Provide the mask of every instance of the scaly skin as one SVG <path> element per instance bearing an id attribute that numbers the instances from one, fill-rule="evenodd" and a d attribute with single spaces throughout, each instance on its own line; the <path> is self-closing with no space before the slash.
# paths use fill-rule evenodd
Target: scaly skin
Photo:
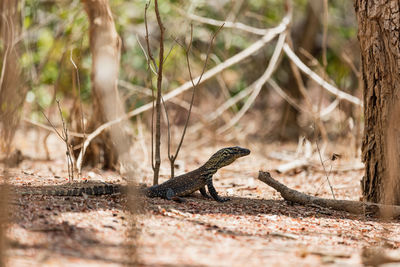
<path id="1" fill-rule="evenodd" d="M 206 192 L 206 185 L 209 193 L 216 201 L 223 202 L 229 200 L 228 198 L 221 198 L 216 191 L 213 185 L 212 177 L 219 169 L 230 164 L 239 158 L 250 154 L 250 150 L 238 147 L 227 147 L 218 151 L 203 165 L 197 169 L 182 175 L 172 178 L 161 184 L 143 189 L 143 193 L 149 197 L 159 197 L 168 199 L 172 199 L 187 196 L 198 190 L 199 190 L 204 197 L 211 198 Z M 39 195 L 66 196 L 99 195 L 103 195 L 119 193 L 125 193 L 127 187 L 115 184 L 99 183 L 93 183 L 89 182 L 59 186 L 51 186 L 43 188 L 32 189 L 28 189 L 28 191 L 20 192 L 23 195 Z"/>
<path id="2" fill-rule="evenodd" d="M 79 183 L 75 183 L 63 185 L 48 186 L 34 187 L 29 187 L 24 191 L 16 190 L 22 195 L 36 195 L 59 196 L 69 196 L 98 195 L 109 195 L 118 193 L 122 193 L 126 192 L 126 187 L 118 184 L 114 184 L 99 182 L 81 182 Z"/>

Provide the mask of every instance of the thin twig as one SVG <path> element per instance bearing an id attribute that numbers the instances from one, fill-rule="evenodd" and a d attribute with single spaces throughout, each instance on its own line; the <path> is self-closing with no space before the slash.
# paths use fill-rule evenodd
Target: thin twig
<path id="1" fill-rule="evenodd" d="M 23 118 L 23 122 L 24 121 L 35 126 L 43 129 L 49 131 L 53 132 L 53 131 L 57 133 L 58 130 L 57 129 L 53 124 L 52 127 L 46 125 L 39 122 L 36 122 L 27 118 Z M 84 135 L 80 133 L 70 131 L 69 133 L 71 136 L 83 138 Z M 43 114 L 43 111 L 42 113 L 45 117 L 47 116 Z M 46 117 L 47 121 L 50 121 L 47 119 Z"/>
<path id="2" fill-rule="evenodd" d="M 193 80 L 191 69 L 189 61 L 189 51 L 191 50 L 193 39 L 193 24 L 191 24 L 190 33 L 190 38 L 188 47 L 185 49 L 186 61 L 190 79 L 192 82 L 193 88 L 191 100 L 187 118 L 185 122 L 184 128 L 182 133 L 181 138 L 176 150 L 175 155 L 170 154 L 170 145 L 171 147 L 170 139 L 170 135 L 169 135 L 168 144 L 168 157 L 170 161 L 170 164 L 171 178 L 174 178 L 174 170 L 175 166 L 174 164 L 177 157 L 185 135 L 188 123 L 193 105 L 195 93 L 196 86 L 194 85 Z M 206 62 L 207 62 L 209 54 L 207 52 L 207 57 Z M 201 77 L 204 72 L 204 67 L 203 70 L 200 77 Z M 201 81 L 201 79 L 198 80 Z M 168 135 L 169 131 L 168 129 Z"/>
<path id="3" fill-rule="evenodd" d="M 65 139 L 53 124 L 45 114 L 41 108 L 41 112 L 43 116 L 44 116 L 51 126 L 54 131 L 60 138 L 61 139 L 65 142 Z"/>
<path id="4" fill-rule="evenodd" d="M 329 15 L 328 10 L 328 0 L 323 0 L 323 28 L 322 47 L 322 60 L 324 69 L 326 69 L 327 65 L 327 40 L 328 22 Z"/>
<path id="5" fill-rule="evenodd" d="M 72 159 L 72 154 L 71 148 L 69 142 L 68 135 L 68 131 L 67 126 L 65 122 L 63 117 L 62 112 L 60 105 L 60 101 L 58 100 L 56 100 L 58 108 L 62 122 L 63 128 L 64 139 L 66 146 L 66 153 L 68 165 L 68 169 L 69 181 L 72 182 L 74 178 L 74 163 Z"/>
<path id="6" fill-rule="evenodd" d="M 145 37 L 147 48 L 148 55 L 147 55 L 140 42 L 139 43 L 146 57 L 148 68 L 150 69 L 158 75 L 158 70 L 156 62 L 153 56 L 150 48 L 149 37 L 147 18 L 147 12 L 151 2 L 150 0 L 149 1 L 145 6 L 145 9 L 144 18 L 146 34 Z M 155 106 L 154 102 L 155 102 L 154 90 L 150 90 L 152 91 L 152 100 L 151 105 L 152 109 L 151 120 L 151 163 L 152 169 L 155 174 L 156 171 L 156 165 L 154 162 L 154 114 Z M 149 78 L 151 86 L 151 88 L 153 88 L 152 81 L 150 74 L 149 73 Z M 151 65 L 152 63 L 154 67 L 154 70 Z"/>
<path id="7" fill-rule="evenodd" d="M 327 181 L 331 191 L 333 198 L 334 199 L 336 199 L 335 196 L 332 185 L 331 184 L 329 178 L 329 174 L 327 173 L 325 165 L 323 160 L 322 159 L 322 158 L 318 142 L 318 140 L 316 140 L 316 144 L 318 152 L 319 158 L 325 174 L 326 178 Z"/>
<path id="8" fill-rule="evenodd" d="M 154 90 L 151 90 L 152 94 L 152 100 L 151 105 L 152 103 L 151 116 L 151 164 L 153 171 L 155 170 L 154 157 L 154 119 L 155 101 Z M 150 79 L 151 88 L 153 88 L 152 80 L 150 76 L 149 81 Z M 150 61 L 148 61 L 148 65 L 150 69 Z M 151 75 L 150 72 L 149 75 Z"/>
<path id="9" fill-rule="evenodd" d="M 165 64 L 172 51 L 175 47 L 175 44 L 173 44 L 167 54 L 164 59 L 164 64 Z"/>
<path id="10" fill-rule="evenodd" d="M 85 130 L 84 117 L 82 104 L 81 95 L 81 88 L 79 74 L 79 70 L 73 59 L 72 55 L 72 51 L 71 49 L 70 56 L 70 60 L 73 65 L 75 69 L 75 74 L 77 78 L 78 92 L 78 99 L 80 108 L 81 118 L 81 126 L 83 134 L 83 140 L 82 144 L 85 140 L 86 134 L 85 135 Z"/>
<path id="11" fill-rule="evenodd" d="M 66 125 L 65 121 L 64 121 L 60 105 L 59 100 L 56 100 L 62 122 L 62 127 L 63 131 L 60 133 L 55 127 L 48 117 L 45 114 L 41 109 L 41 111 L 43 115 L 49 123 L 58 136 L 63 140 L 66 145 L 66 151 L 68 170 L 69 179 L 70 183 L 73 180 L 74 176 L 74 162 L 72 159 L 72 150 L 69 143 L 67 126 Z"/>
<path id="12" fill-rule="evenodd" d="M 189 74 L 190 79 L 192 83 L 193 89 L 192 96 L 188 113 L 187 119 L 186 119 L 181 138 L 176 150 L 175 155 L 171 155 L 169 147 L 171 146 L 169 141 L 168 148 L 168 155 L 171 165 L 171 178 L 175 177 L 174 176 L 174 163 L 178 155 L 184 139 L 189 121 L 194 101 L 194 98 L 196 89 L 200 83 L 203 76 L 206 68 L 213 43 L 218 33 L 220 32 L 224 25 L 221 25 L 213 35 L 209 43 L 204 64 L 199 78 L 195 84 L 193 78 L 192 72 L 190 64 L 189 53 L 191 49 L 192 45 L 193 37 L 193 25 L 191 25 L 191 29 L 190 40 L 189 44 L 186 50 L 185 50 L 187 66 Z M 168 133 L 169 135 L 169 130 Z"/>
<path id="13" fill-rule="evenodd" d="M 324 182 L 320 184 L 320 185 L 316 191 L 314 195 L 317 196 L 319 192 L 320 189 L 322 188 L 326 181 L 324 181 Z M 325 173 L 325 170 L 323 170 L 326 176 L 329 177 L 332 171 L 332 167 L 333 169 L 332 165 L 330 165 L 330 169 L 328 174 Z"/>
<path id="14" fill-rule="evenodd" d="M 361 76 L 361 71 L 356 67 L 354 63 L 350 58 L 350 57 L 347 53 L 343 51 L 341 54 L 341 58 L 345 61 L 344 62 L 348 64 L 354 73 L 357 78 L 360 78 Z"/>
<path id="15" fill-rule="evenodd" d="M 183 142 L 189 120 L 193 105 L 194 100 L 195 90 L 201 82 L 203 76 L 209 59 L 209 57 L 214 40 L 217 35 L 223 27 L 225 25 L 221 25 L 213 35 L 209 43 L 204 64 L 203 63 L 203 68 L 196 83 L 194 82 L 190 65 L 189 56 L 189 51 L 191 47 L 192 41 L 192 29 L 191 32 L 191 39 L 190 44 L 186 52 L 187 64 L 188 69 L 191 82 L 192 82 L 193 88 L 192 99 L 191 97 L 190 108 L 188 114 L 187 120 L 186 120 L 184 128 L 181 139 L 177 148 L 175 155 L 175 159 L 179 152 L 181 146 Z"/>
<path id="16" fill-rule="evenodd" d="M 148 56 L 148 60 L 150 60 L 151 64 L 152 62 L 155 69 L 155 72 L 158 73 L 158 68 L 155 60 L 152 54 L 150 47 L 149 39 L 149 35 L 147 19 L 147 11 L 150 5 L 151 1 L 152 0 L 148 0 L 150 1 L 145 5 L 145 12 L 144 16 L 145 28 L 146 33 L 145 38 L 147 46 Z M 139 43 L 140 45 L 140 42 Z"/>
<path id="17" fill-rule="evenodd" d="M 142 50 L 142 51 L 146 58 L 147 63 L 148 61 L 148 66 L 155 75 L 157 75 L 157 71 L 153 68 L 151 64 L 149 64 L 149 60 L 150 60 L 146 52 L 137 35 L 136 34 L 136 38 L 139 45 Z M 145 40 L 148 42 L 148 39 Z M 145 14 L 145 19 L 146 17 L 146 16 Z M 146 14 L 146 12 L 144 13 Z"/>
<path id="18" fill-rule="evenodd" d="M 156 110 L 156 117 L 155 148 L 155 164 L 153 181 L 153 185 L 158 185 L 159 172 L 161 161 L 160 149 L 161 143 L 161 109 L 162 87 L 163 70 L 164 58 L 164 31 L 165 29 L 160 16 L 158 4 L 158 0 L 155 0 L 155 12 L 158 25 L 160 30 L 159 51 L 158 62 L 159 60 L 157 75 L 157 87 Z M 152 59 L 151 51 L 149 46 L 148 51 L 150 59 Z M 146 35 L 147 41 L 148 39 L 148 35 Z M 146 30 L 147 32 L 147 25 Z"/>

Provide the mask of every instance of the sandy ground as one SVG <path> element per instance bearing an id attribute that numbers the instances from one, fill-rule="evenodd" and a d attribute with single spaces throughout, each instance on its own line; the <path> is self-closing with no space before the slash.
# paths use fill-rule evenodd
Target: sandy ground
<path id="1" fill-rule="evenodd" d="M 380 219 L 334 211 L 315 206 L 302 206 L 284 201 L 277 192 L 257 179 L 259 170 L 271 171 L 273 177 L 290 187 L 308 194 L 331 198 L 331 193 L 326 181 L 326 174 L 315 153 L 313 163 L 306 168 L 298 168 L 286 174 L 279 174 L 274 171 L 280 165 L 289 162 L 296 149 L 295 145 L 271 145 L 259 143 L 250 143 L 245 146 L 252 150 L 251 154 L 220 170 L 214 177 L 215 185 L 220 195 L 230 197 L 232 201 L 220 203 L 204 198 L 197 193 L 187 199 L 184 204 L 157 198 L 152 199 L 138 198 L 139 210 L 136 217 L 138 262 L 140 266 L 318 266 L 325 264 L 332 266 L 361 266 L 361 252 L 364 247 L 382 247 L 396 250 L 400 245 L 399 220 L 384 221 Z M 7 254 L 10 266 L 120 266 L 126 263 L 129 250 L 127 238 L 131 224 L 130 215 L 126 207 L 126 196 L 120 195 L 97 197 L 74 197 L 22 196 L 14 194 L 10 199 L 9 207 L 11 218 L 8 233 L 10 248 Z M 10 181 L 16 188 L 20 187 L 59 184 L 68 182 L 62 143 L 51 137 L 48 145 L 53 159 L 44 162 L 44 152 L 39 148 L 32 147 L 27 140 L 31 138 L 41 139 L 30 131 L 21 141 L 18 146 L 28 158 L 17 167 L 9 170 Z M 324 161 L 325 167 L 337 198 L 358 200 L 361 194 L 359 186 L 363 171 L 357 168 L 360 163 L 355 159 L 344 155 L 340 160 Z M 183 147 L 179 163 L 178 174 L 194 169 L 206 161 L 211 154 L 221 147 L 234 144 L 214 144 L 195 148 Z M 116 173 L 97 169 L 85 169 L 84 179 L 125 183 L 125 179 Z M 152 175 L 147 157 L 137 152 L 137 181 L 151 184 Z M 168 178 L 168 168 L 161 171 L 162 181 Z M 289 161 L 278 160 L 273 153 L 285 156 Z M 304 158 L 301 152 L 296 158 Z M 329 153 L 323 159 L 329 159 Z"/>

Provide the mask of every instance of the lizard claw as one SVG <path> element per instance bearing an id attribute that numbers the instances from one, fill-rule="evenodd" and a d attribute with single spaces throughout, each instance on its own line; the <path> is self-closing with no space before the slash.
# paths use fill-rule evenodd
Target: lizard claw
<path id="1" fill-rule="evenodd" d="M 225 202 L 229 201 L 232 199 L 228 198 L 221 198 L 217 201 L 222 203 Z"/>
<path id="2" fill-rule="evenodd" d="M 173 201 L 180 203 L 186 203 L 187 201 L 187 200 L 181 197 L 175 196 L 171 198 Z"/>

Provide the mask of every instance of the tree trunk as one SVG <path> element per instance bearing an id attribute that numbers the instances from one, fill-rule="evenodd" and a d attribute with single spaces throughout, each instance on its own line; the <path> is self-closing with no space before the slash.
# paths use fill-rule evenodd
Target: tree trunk
<path id="1" fill-rule="evenodd" d="M 19 53 L 16 42 L 20 34 L 21 24 L 20 15 L 18 7 L 19 1 L 11 0 L 2 0 L 0 3 L 0 152 L 4 152 L 6 158 L 10 156 L 14 134 L 19 122 L 20 114 L 26 94 L 26 89 L 20 81 L 21 72 L 19 65 Z M 0 266 L 6 266 L 5 253 L 7 248 L 5 235 L 8 219 L 9 208 L 7 204 L 9 200 L 9 191 L 7 188 L 8 174 L 6 165 L 1 174 L 3 179 L 0 189 Z"/>
<path id="2" fill-rule="evenodd" d="M 89 31 L 90 47 L 92 55 L 92 75 L 91 73 L 92 89 L 93 113 L 89 121 L 86 131 L 91 132 L 104 123 L 117 118 L 124 114 L 124 109 L 119 97 L 117 87 L 121 45 L 120 37 L 116 31 L 114 22 L 108 0 L 82 0 L 89 19 Z M 111 129 L 111 133 L 107 132 L 100 136 L 101 140 L 95 141 L 88 150 L 86 162 L 90 162 L 95 165 L 102 161 L 103 168 L 115 168 L 118 160 L 118 153 L 115 141 L 124 139 L 112 135 L 121 135 L 123 131 L 117 128 L 121 126 L 116 126 Z M 121 145 L 120 148 L 125 150 L 130 147 L 126 145 Z M 103 154 L 103 159 L 100 158 Z"/>
<path id="3" fill-rule="evenodd" d="M 361 181 L 364 198 L 369 201 L 391 204 L 400 204 L 399 181 L 400 144 L 398 140 L 400 128 L 400 113 L 399 90 L 400 78 L 399 74 L 400 64 L 399 32 L 400 28 L 399 17 L 399 2 L 394 0 L 388 1 L 377 1 L 355 0 L 355 9 L 359 26 L 358 35 L 360 43 L 362 63 L 364 94 L 364 115 L 365 125 L 362 149 L 362 158 L 366 168 L 365 175 Z"/>
<path id="4" fill-rule="evenodd" d="M 87 14 L 89 18 L 90 28 L 89 27 L 90 46 L 92 57 L 92 86 L 93 114 L 89 124 L 89 131 L 92 131 L 103 123 L 107 121 L 113 120 L 124 115 L 124 107 L 119 97 L 117 88 L 121 45 L 120 37 L 116 31 L 114 22 L 108 0 L 82 0 Z M 127 207 L 130 212 L 128 222 L 129 224 L 126 249 L 126 261 L 128 266 L 137 266 L 136 239 L 136 206 L 138 202 L 134 188 L 136 164 L 130 157 L 129 152 L 131 142 L 128 136 L 127 127 L 123 127 L 124 123 L 119 123 L 118 125 L 112 126 L 106 134 L 102 134 L 101 139 L 97 141 L 93 151 L 98 153 L 91 155 L 98 159 L 100 154 L 104 154 L 104 160 L 103 167 L 108 168 L 115 168 L 118 161 L 120 167 L 119 169 L 128 179 L 129 189 L 127 203 Z"/>
<path id="5" fill-rule="evenodd" d="M 17 39 L 19 38 L 21 26 L 20 14 L 18 8 L 19 1 L 5 0 L 0 1 L 0 88 L 0 146 L 2 151 L 8 153 L 11 148 L 11 143 L 13 139 L 16 128 L 18 126 L 20 118 L 20 114 L 26 96 L 27 90 L 20 81 L 21 71 L 19 64 L 19 50 L 16 43 Z"/>

